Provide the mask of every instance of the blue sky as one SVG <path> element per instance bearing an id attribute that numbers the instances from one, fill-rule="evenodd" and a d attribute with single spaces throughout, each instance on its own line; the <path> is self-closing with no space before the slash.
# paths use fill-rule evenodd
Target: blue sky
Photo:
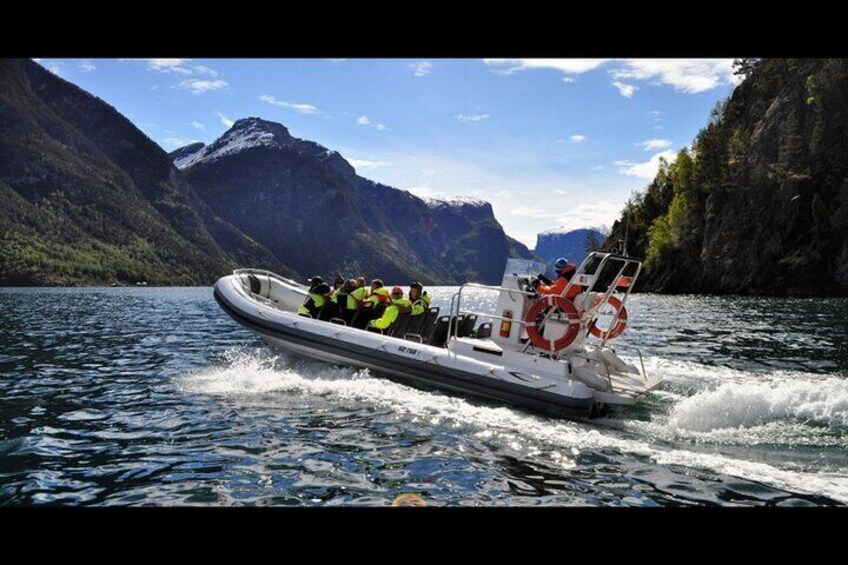
<path id="1" fill-rule="evenodd" d="M 154 59 L 41 59 L 40 64 L 112 104 L 167 151 L 193 141 L 213 142 L 238 117 L 257 116 L 285 124 L 295 136 L 313 140 L 338 151 L 354 165 L 360 175 L 427 197 L 463 195 L 488 199 L 508 234 L 533 247 L 537 233 L 550 229 L 610 225 L 633 190 L 641 189 L 655 173 L 660 155 L 668 156 L 689 145 L 717 102 L 731 94 L 735 83 L 730 59 L 648 59 L 626 60 L 578 59 L 507 59 L 489 60 L 443 59 L 226 59 L 222 60 Z"/>

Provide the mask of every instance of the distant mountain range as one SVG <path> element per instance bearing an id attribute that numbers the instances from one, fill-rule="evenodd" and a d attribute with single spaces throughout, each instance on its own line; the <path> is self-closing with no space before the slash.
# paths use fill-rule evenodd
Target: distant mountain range
<path id="1" fill-rule="evenodd" d="M 396 282 L 417 279 L 431 283 L 454 284 L 472 280 L 491 283 L 499 282 L 507 257 L 533 257 L 527 247 L 505 235 L 488 202 L 471 199 L 425 200 L 404 191 L 362 178 L 339 153 L 316 143 L 293 137 L 285 126 L 255 117 L 237 120 L 231 128 L 209 146 L 196 144 L 173 151 L 171 157 L 213 212 L 304 274 L 312 273 L 377 276 Z"/>
<path id="2" fill-rule="evenodd" d="M 563 257 L 578 266 L 588 253 L 590 245 L 600 247 L 606 238 L 601 232 L 593 229 L 584 229 L 568 230 L 562 229 L 548 231 L 538 234 L 536 247 L 533 252 L 545 261 L 548 267 L 549 273 L 553 273 L 554 264 L 558 258 Z"/>
<path id="3" fill-rule="evenodd" d="M 316 143 L 292 137 L 284 126 L 256 118 L 242 119 L 211 145 L 194 144 L 169 155 L 107 103 L 42 68 L 30 60 L 0 60 L 0 285 L 74 285 L 147 280 L 150 284 L 208 284 L 237 266 L 254 266 L 302 278 L 316 273 L 379 276 L 392 283 L 418 279 L 427 284 L 449 284 L 471 280 L 498 283 L 507 257 L 534 257 L 525 246 L 505 235 L 488 202 L 465 199 L 428 200 L 360 177 L 344 158 Z"/>

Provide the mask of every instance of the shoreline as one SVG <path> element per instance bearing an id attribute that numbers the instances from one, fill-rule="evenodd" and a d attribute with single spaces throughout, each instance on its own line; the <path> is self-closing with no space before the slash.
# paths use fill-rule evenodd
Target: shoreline
<path id="1" fill-rule="evenodd" d="M 634 291 L 632 295 L 669 296 L 720 297 L 757 298 L 782 298 L 813 299 L 817 298 L 848 299 L 848 290 L 831 289 L 827 290 L 821 289 L 794 289 L 795 292 L 779 292 L 758 291 L 721 293 L 717 292 L 703 292 L 699 293 L 689 292 Z M 196 285 L 147 285 L 143 286 L 129 285 L 112 286 L 108 285 L 40 285 L 36 286 L 30 285 L 0 285 L 0 290 L 15 289 L 143 289 L 212 288 L 214 283 Z M 446 285 L 426 285 L 430 287 L 458 287 L 462 285 L 444 284 Z"/>

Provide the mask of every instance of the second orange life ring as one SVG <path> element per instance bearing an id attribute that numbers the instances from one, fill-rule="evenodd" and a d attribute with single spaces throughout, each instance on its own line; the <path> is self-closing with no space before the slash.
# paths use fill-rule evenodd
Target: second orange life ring
<path id="1" fill-rule="evenodd" d="M 611 305 L 615 308 L 618 315 L 615 323 L 610 331 L 603 331 L 598 328 L 596 324 L 597 318 L 592 321 L 589 326 L 590 333 L 595 337 L 601 339 L 613 339 L 617 337 L 623 332 L 626 327 L 628 318 L 627 312 L 618 298 L 611 295 L 607 303 Z M 599 296 L 595 302 L 596 306 L 603 300 Z"/>

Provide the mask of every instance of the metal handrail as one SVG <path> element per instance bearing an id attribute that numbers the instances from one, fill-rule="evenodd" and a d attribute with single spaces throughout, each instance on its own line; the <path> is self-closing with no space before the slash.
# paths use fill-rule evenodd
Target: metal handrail
<path id="1" fill-rule="evenodd" d="M 279 280 L 298 287 L 306 287 L 306 285 L 297 282 L 293 280 L 279 275 L 273 272 L 261 269 L 247 268 L 243 268 L 239 269 L 235 269 L 233 272 L 234 275 L 253 274 L 262 275 Z"/>
<path id="2" fill-rule="evenodd" d="M 594 319 L 599 309 L 609 302 L 610 298 L 614 295 L 624 274 L 631 265 L 636 264 L 636 269 L 624 294 L 621 304 L 607 329 L 600 345 L 602 349 L 608 340 L 610 331 L 619 322 L 621 313 L 642 270 L 642 262 L 637 259 L 610 253 L 590 252 L 583 260 L 560 296 L 564 298 L 576 283 L 578 274 L 585 274 L 590 262 L 600 255 L 601 261 L 593 271 L 591 283 L 583 293 L 580 303 L 579 310 L 585 313 L 588 300 L 596 287 L 607 263 L 617 261 L 623 264 L 602 296 L 601 300 L 592 310 Z M 521 318 L 507 318 L 493 314 L 488 314 L 462 309 L 461 305 L 463 291 L 467 288 L 477 288 L 533 297 L 538 293 L 499 286 L 474 283 L 464 283 L 451 298 L 448 336 L 457 338 L 459 326 L 458 321 L 459 315 L 471 315 L 526 325 Z M 542 324 L 546 322 L 553 313 L 553 309 L 547 312 Z M 589 320 L 581 319 L 581 323 L 586 323 L 588 333 Z"/>
<path id="3" fill-rule="evenodd" d="M 448 325 L 448 333 L 449 339 L 453 333 L 453 337 L 458 339 L 458 331 L 459 327 L 458 318 L 460 314 L 469 315 L 469 314 L 505 320 L 507 319 L 499 316 L 487 314 L 483 314 L 471 311 L 464 311 L 460 309 L 462 293 L 465 288 L 476 288 L 488 290 L 494 290 L 511 294 L 521 294 L 529 296 L 534 296 L 536 292 L 528 292 L 518 289 L 512 289 L 500 286 L 490 285 L 486 285 L 471 282 L 469 283 L 464 283 L 452 297 L 449 311 L 450 315 Z M 515 323 L 525 324 L 524 320 L 508 319 Z M 453 323 L 454 316 L 456 316 L 457 323 Z M 454 303 L 456 301 L 455 315 L 454 313 Z"/>
<path id="4" fill-rule="evenodd" d="M 616 313 L 605 332 L 606 337 L 603 338 L 600 347 L 604 347 L 609 338 L 609 333 L 620 319 L 620 315 L 641 272 L 642 264 L 639 260 L 624 256 L 609 253 L 603 256 L 600 263 L 594 270 L 592 283 L 583 294 L 580 304 L 580 310 L 586 311 L 587 302 L 597 283 L 604 268 L 608 261 L 621 261 L 622 266 L 608 287 L 601 300 L 594 308 L 595 313 L 607 303 L 618 287 L 618 283 L 626 270 L 632 264 L 637 264 L 636 271 L 632 278 L 632 282 L 628 286 L 621 303 L 620 307 L 616 309 Z M 583 260 L 564 290 L 561 296 L 566 296 L 568 292 L 576 283 L 577 274 L 584 274 L 587 264 L 601 253 L 592 251 Z M 589 323 L 587 323 L 587 334 L 592 330 L 588 330 Z"/>

